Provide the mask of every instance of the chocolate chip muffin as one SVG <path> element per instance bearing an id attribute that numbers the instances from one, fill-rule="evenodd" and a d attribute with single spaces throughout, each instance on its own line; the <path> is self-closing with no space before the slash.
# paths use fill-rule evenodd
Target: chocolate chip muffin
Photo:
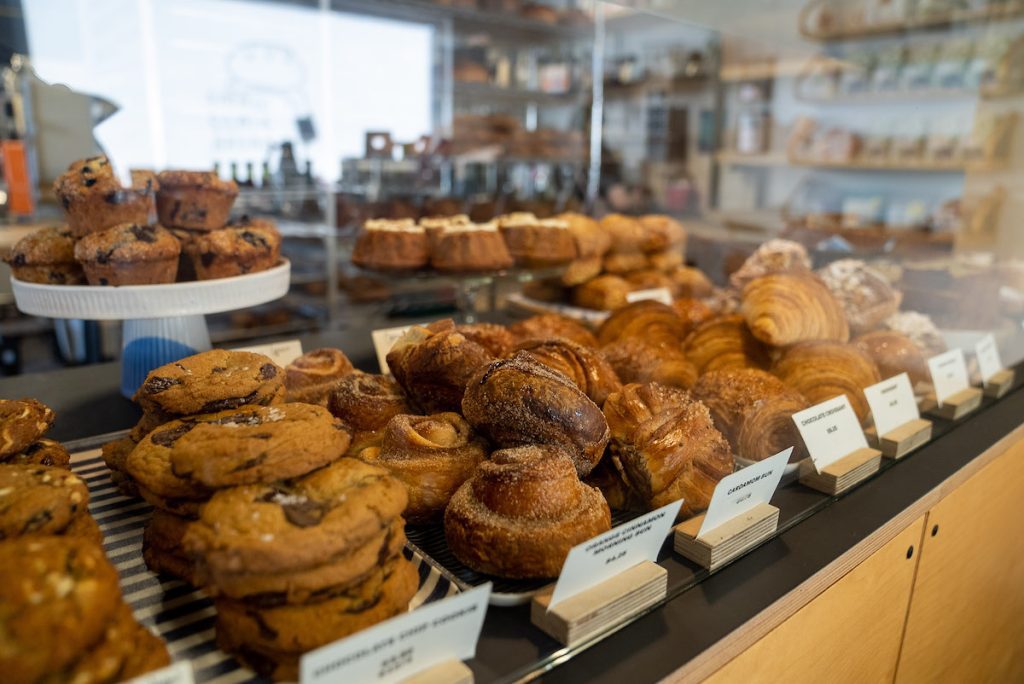
<path id="1" fill-rule="evenodd" d="M 54 190 L 66 214 L 69 228 L 77 238 L 124 223 L 147 223 L 153 195 L 158 187 L 153 177 L 140 178 L 140 185 L 126 188 L 120 183 L 108 159 L 103 155 L 73 162 L 67 171 L 55 180 Z"/>
<path id="2" fill-rule="evenodd" d="M 243 217 L 222 229 L 206 232 L 193 237 L 185 247 L 187 256 L 191 263 L 198 280 L 206 280 L 229 277 L 266 270 L 276 265 L 279 260 L 281 237 L 274 224 L 267 220 Z"/>
<path id="3" fill-rule="evenodd" d="M 42 228 L 17 242 L 5 260 L 11 267 L 14 278 L 27 282 L 62 285 L 84 284 L 85 280 L 84 272 L 74 256 L 75 238 L 67 226 Z"/>
<path id="4" fill-rule="evenodd" d="M 159 226 L 150 226 L 143 224 L 125 223 L 101 232 L 88 235 L 75 245 L 75 256 L 83 266 L 89 285 L 134 285 L 170 283 L 175 281 L 181 247 L 177 239 L 167 230 Z"/>
<path id="5" fill-rule="evenodd" d="M 156 199 L 158 219 L 162 225 L 197 230 L 215 230 L 224 227 L 228 220 L 231 208 L 238 193 L 238 185 L 233 181 L 224 181 L 214 172 L 170 170 L 158 173 L 159 188 Z"/>

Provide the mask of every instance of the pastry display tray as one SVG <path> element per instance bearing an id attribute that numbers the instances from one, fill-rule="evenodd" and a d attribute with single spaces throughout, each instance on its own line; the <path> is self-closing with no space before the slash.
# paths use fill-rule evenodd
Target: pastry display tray
<path id="1" fill-rule="evenodd" d="M 191 661 L 196 683 L 266 682 L 239 665 L 234 658 L 218 649 L 215 642 L 215 610 L 211 600 L 199 591 L 181 581 L 152 573 L 145 564 L 142 555 L 143 529 L 152 509 L 148 503 L 123 496 L 110 481 L 108 469 L 101 457 L 99 446 L 127 434 L 122 432 L 68 442 L 64 445 L 72 454 L 71 469 L 88 484 L 90 495 L 89 511 L 98 523 L 103 534 L 105 552 L 120 574 L 123 596 L 133 609 L 136 619 L 165 640 L 174 662 Z M 418 568 L 420 588 L 410 603 L 410 609 L 457 593 L 461 586 L 449 573 L 411 546 L 406 546 L 405 553 Z"/>

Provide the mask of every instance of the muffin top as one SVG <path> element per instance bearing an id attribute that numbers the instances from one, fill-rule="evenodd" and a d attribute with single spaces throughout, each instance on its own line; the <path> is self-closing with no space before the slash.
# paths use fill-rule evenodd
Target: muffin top
<path id="1" fill-rule="evenodd" d="M 87 235 L 76 244 L 74 253 L 76 260 L 95 263 L 146 261 L 177 257 L 181 250 L 181 245 L 173 235 L 161 226 L 151 226 L 125 223 L 103 231 Z"/>
<path id="2" fill-rule="evenodd" d="M 158 173 L 157 179 L 162 189 L 199 189 L 217 191 L 234 196 L 238 194 L 238 186 L 234 181 L 221 179 L 216 173 L 209 171 L 168 170 Z"/>
<path id="3" fill-rule="evenodd" d="M 10 264 L 16 266 L 43 264 L 53 264 L 75 262 L 74 254 L 75 240 L 68 228 L 64 226 L 54 226 L 41 229 L 19 240 L 12 249 L 6 260 Z"/>
<path id="4" fill-rule="evenodd" d="M 73 162 L 66 171 L 54 181 L 54 191 L 61 200 L 66 210 L 76 198 L 100 195 L 111 204 L 118 204 L 136 200 L 141 197 L 146 198 L 157 189 L 157 184 L 153 177 L 141 178 L 139 183 L 131 188 L 125 188 L 120 182 L 106 156 L 101 155 Z"/>
<path id="5" fill-rule="evenodd" d="M 199 254 L 201 259 L 214 258 L 207 255 L 263 256 L 277 249 L 282 238 L 272 221 L 242 217 L 222 229 L 206 232 L 196 237 L 186 245 L 189 252 Z"/>

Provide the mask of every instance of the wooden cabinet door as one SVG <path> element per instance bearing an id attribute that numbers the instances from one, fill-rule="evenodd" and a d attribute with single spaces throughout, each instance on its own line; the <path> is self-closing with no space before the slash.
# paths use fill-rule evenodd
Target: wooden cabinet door
<path id="1" fill-rule="evenodd" d="M 1024 535 L 1021 530 L 1021 498 L 1024 494 L 1024 442 L 1019 442 L 951 493 L 930 511 L 896 679 L 898 683 L 937 682 L 1024 682 Z"/>

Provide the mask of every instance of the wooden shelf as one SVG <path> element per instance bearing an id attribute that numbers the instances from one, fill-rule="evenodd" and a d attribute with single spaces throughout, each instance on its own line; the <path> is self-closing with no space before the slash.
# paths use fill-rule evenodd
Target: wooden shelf
<path id="1" fill-rule="evenodd" d="M 929 101 L 943 101 L 974 98 L 983 99 L 1007 98 L 1024 95 L 1022 88 L 998 85 L 993 87 L 984 87 L 976 90 L 968 89 L 937 89 L 882 91 L 871 91 L 859 93 L 845 93 L 827 97 L 806 97 L 798 95 L 798 99 L 808 103 L 825 105 L 836 104 L 872 104 Z"/>
<path id="2" fill-rule="evenodd" d="M 780 153 L 773 153 L 754 155 L 747 155 L 734 152 L 725 151 L 715 154 L 717 162 L 728 166 L 761 168 L 774 167 L 802 167 L 835 170 L 938 173 L 992 172 L 1002 170 L 1007 166 L 1002 162 L 971 162 L 957 161 L 945 163 L 929 162 L 894 162 L 865 160 L 844 162 L 792 158 Z"/>
<path id="3" fill-rule="evenodd" d="M 817 2 L 811 2 L 805 7 L 800 19 L 800 31 L 807 39 L 825 42 L 833 42 L 899 35 L 917 32 L 939 30 L 957 25 L 980 23 L 991 21 L 1012 19 L 1024 16 L 1024 2 L 1007 3 L 1008 7 L 986 7 L 978 9 L 961 11 L 930 17 L 833 31 L 818 32 L 807 28 L 807 19 Z"/>
<path id="4" fill-rule="evenodd" d="M 837 59 L 818 56 L 806 58 L 795 58 L 758 62 L 751 62 L 723 65 L 719 73 L 720 80 L 727 82 L 738 82 L 771 80 L 784 77 L 795 77 L 811 73 L 816 70 L 841 70 L 849 68 L 848 63 Z"/>
<path id="5" fill-rule="evenodd" d="M 480 99 L 492 101 L 515 102 L 528 102 L 540 104 L 561 105 L 567 105 L 581 102 L 585 96 L 589 96 L 589 92 L 579 91 L 571 91 L 567 93 L 547 93 L 540 91 L 501 87 L 490 83 L 476 83 L 455 81 L 453 91 L 455 99 Z"/>
<path id="6" fill-rule="evenodd" d="M 655 78 L 632 84 L 625 85 L 606 83 L 603 90 L 605 99 L 623 99 L 647 94 L 651 92 L 678 92 L 700 88 L 709 84 L 710 80 L 706 77 L 673 79 Z"/>
<path id="7" fill-rule="evenodd" d="M 789 160 L 783 153 L 745 154 L 732 151 L 724 151 L 716 154 L 715 157 L 718 162 L 724 165 L 747 167 L 761 167 L 784 166 L 791 164 Z"/>

